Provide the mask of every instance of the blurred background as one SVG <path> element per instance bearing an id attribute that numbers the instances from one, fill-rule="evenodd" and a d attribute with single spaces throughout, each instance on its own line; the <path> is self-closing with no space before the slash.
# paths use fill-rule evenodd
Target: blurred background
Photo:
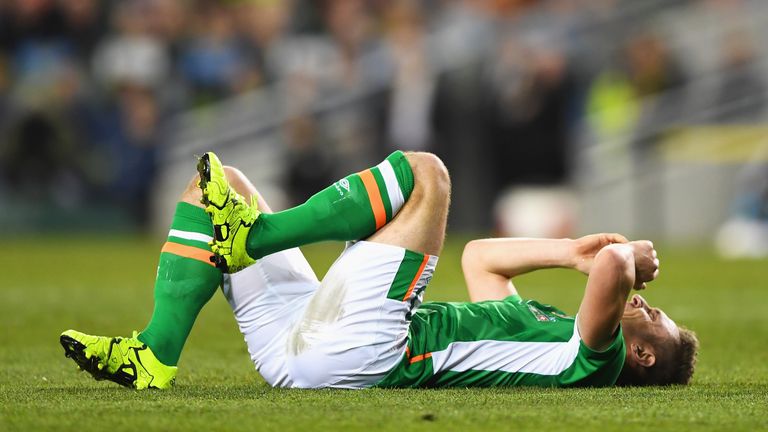
<path id="1" fill-rule="evenodd" d="M 294 205 L 344 175 L 375 164 L 395 149 L 431 151 L 442 157 L 451 172 L 454 189 L 449 229 L 466 233 L 557 237 L 609 230 L 680 244 L 713 244 L 724 256 L 768 256 L 768 2 L 755 0 L 349 0 L 0 0 L 0 234 L 164 232 L 179 194 L 194 172 L 195 154 L 214 149 L 224 162 L 242 168 L 276 209 Z"/>

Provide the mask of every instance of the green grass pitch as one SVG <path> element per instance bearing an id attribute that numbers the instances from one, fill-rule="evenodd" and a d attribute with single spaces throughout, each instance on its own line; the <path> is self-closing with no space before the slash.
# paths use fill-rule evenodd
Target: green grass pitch
<path id="1" fill-rule="evenodd" d="M 693 385 L 685 388 L 583 389 L 486 389 L 319 391 L 270 389 L 260 378 L 250 362 L 242 339 L 223 296 L 217 295 L 202 312 L 181 359 L 177 385 L 172 391 L 134 392 L 107 382 L 96 382 L 64 358 L 57 336 L 68 327 L 99 334 L 118 335 L 141 329 L 151 314 L 153 281 L 161 240 L 122 238 L 46 238 L 4 239 L 0 256 L 0 430 L 256 430 L 294 431 L 323 430 L 511 430 L 515 431 L 579 429 L 590 430 L 768 430 L 768 261 L 721 262 L 704 250 L 660 249 L 662 275 L 645 293 L 649 301 L 664 308 L 671 317 L 697 331 L 703 344 Z M 559 270 L 525 276 L 516 283 L 522 295 L 575 312 L 585 279 L 578 274 Z M 458 258 L 462 245 L 461 239 L 449 242 L 426 297 L 433 300 L 465 300 Z M 340 247 L 325 244 L 304 249 L 320 275 L 325 272 Z"/>

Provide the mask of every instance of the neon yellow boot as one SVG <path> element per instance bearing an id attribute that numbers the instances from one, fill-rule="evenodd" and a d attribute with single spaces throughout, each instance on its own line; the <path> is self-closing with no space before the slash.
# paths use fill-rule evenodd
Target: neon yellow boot
<path id="1" fill-rule="evenodd" d="M 213 152 L 208 152 L 198 159 L 197 167 L 200 177 L 199 185 L 203 194 L 202 202 L 206 207 L 206 212 L 210 215 L 214 228 L 214 239 L 211 243 L 211 249 L 215 256 L 215 263 L 223 272 L 234 273 L 252 264 L 256 261 L 249 256 L 246 250 L 246 242 L 250 229 L 260 214 L 255 196 L 249 206 L 244 198 L 232 189 L 227 180 L 222 163 Z"/>
<path id="2" fill-rule="evenodd" d="M 97 380 L 109 380 L 121 385 L 139 390 L 151 388 L 164 389 L 170 388 L 174 384 L 177 367 L 164 365 L 156 358 L 149 347 L 137 339 L 136 331 L 131 338 L 91 336 L 74 330 L 66 330 L 60 337 L 60 342 L 65 351 L 65 356 L 72 359 L 83 370 L 87 371 Z"/>

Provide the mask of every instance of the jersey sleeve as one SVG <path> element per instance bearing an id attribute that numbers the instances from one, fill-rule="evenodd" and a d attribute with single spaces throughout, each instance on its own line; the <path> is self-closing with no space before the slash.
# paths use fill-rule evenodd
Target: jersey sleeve
<path id="1" fill-rule="evenodd" d="M 577 315 L 574 325 L 574 333 L 578 335 L 579 341 L 578 355 L 569 370 L 561 376 L 562 386 L 583 387 L 601 387 L 614 385 L 624 365 L 626 354 L 626 347 L 620 323 L 610 344 L 605 350 L 596 351 L 587 346 L 581 338 L 577 325 L 578 319 Z"/>

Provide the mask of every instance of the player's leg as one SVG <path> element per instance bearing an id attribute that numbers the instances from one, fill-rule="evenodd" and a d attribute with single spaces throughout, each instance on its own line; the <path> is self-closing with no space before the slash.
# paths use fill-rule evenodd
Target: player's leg
<path id="1" fill-rule="evenodd" d="M 444 242 L 450 198 L 451 185 L 448 172 L 441 160 L 433 154 L 417 152 L 419 153 L 407 153 L 406 157 L 412 170 L 414 187 L 410 197 L 394 220 L 372 235 L 367 240 L 371 242 L 387 244 L 430 255 L 440 255 Z"/>
<path id="2" fill-rule="evenodd" d="M 216 244 L 213 251 L 223 258 L 222 267 L 232 272 L 250 265 L 257 259 L 275 252 L 323 240 L 356 240 L 367 237 L 390 222 L 408 199 L 413 189 L 413 174 L 408 160 L 404 154 L 398 150 L 377 166 L 348 176 L 314 195 L 305 203 L 293 208 L 272 214 L 262 214 L 253 206 L 248 206 L 243 199 L 231 193 L 221 173 L 221 164 L 213 153 L 208 153 L 201 158 L 198 168 L 201 174 L 203 194 L 215 227 Z"/>
<path id="3" fill-rule="evenodd" d="M 221 271 L 213 264 L 209 242 L 213 240 L 213 228 L 210 220 L 201 203 L 202 194 L 198 186 L 199 178 L 197 174 L 187 185 L 177 206 L 167 241 L 162 249 L 159 262 L 154 294 L 155 302 L 152 318 L 146 327 L 138 336 L 139 341 L 146 343 L 164 364 L 175 366 L 177 364 L 185 342 L 200 311 L 211 298 L 221 283 Z M 239 170 L 231 167 L 223 167 L 229 182 L 236 191 L 249 199 L 257 196 L 255 188 Z M 269 212 L 268 205 L 262 200 L 259 204 Z"/>
<path id="4" fill-rule="evenodd" d="M 413 176 L 403 153 L 398 151 L 392 154 L 379 165 L 348 176 L 315 194 L 304 203 L 293 208 L 272 214 L 263 215 L 251 231 L 247 245 L 249 255 L 256 259 L 282 249 L 327 240 L 357 240 L 368 236 L 392 220 L 409 197 L 413 186 Z"/>
<path id="5" fill-rule="evenodd" d="M 211 260 L 212 256 L 208 242 L 212 239 L 213 229 L 209 218 L 200 204 L 201 194 L 195 177 L 188 185 L 182 195 L 173 218 L 167 241 L 161 250 L 154 292 L 155 306 L 151 320 L 142 333 L 129 338 L 92 336 L 71 330 L 62 333 L 61 342 L 65 349 L 65 353 L 96 378 L 111 380 L 123 385 L 139 389 L 150 387 L 165 388 L 172 384 L 176 373 L 176 365 L 187 337 L 199 312 L 211 297 L 221 282 L 221 271 L 214 266 Z M 238 171 L 227 168 L 227 173 L 236 189 L 247 195 L 251 193 L 241 179 L 242 175 Z"/>
<path id="6" fill-rule="evenodd" d="M 409 200 L 393 220 L 366 240 L 358 242 L 347 249 L 331 268 L 289 337 L 287 361 L 296 387 L 334 387 L 351 388 L 368 387 L 381 381 L 405 356 L 410 314 L 421 302 L 423 292 L 430 279 L 443 244 L 450 194 L 450 183 L 446 169 L 436 156 L 424 153 L 408 153 L 407 157 L 416 184 Z"/>
<path id="7" fill-rule="evenodd" d="M 305 257 L 298 248 L 291 248 L 265 256 L 253 265 L 239 272 L 223 275 L 222 291 L 233 311 L 238 326 L 244 337 L 249 354 L 263 378 L 272 386 L 283 386 L 290 385 L 285 366 L 285 346 L 275 342 L 283 339 L 280 335 L 287 332 L 296 315 L 303 307 L 308 299 L 317 289 L 320 283 Z M 262 196 L 244 175 L 234 168 L 225 167 L 229 183 L 240 195 L 249 200 L 253 197 L 258 200 L 258 208 L 265 214 L 271 214 L 272 210 Z"/>

